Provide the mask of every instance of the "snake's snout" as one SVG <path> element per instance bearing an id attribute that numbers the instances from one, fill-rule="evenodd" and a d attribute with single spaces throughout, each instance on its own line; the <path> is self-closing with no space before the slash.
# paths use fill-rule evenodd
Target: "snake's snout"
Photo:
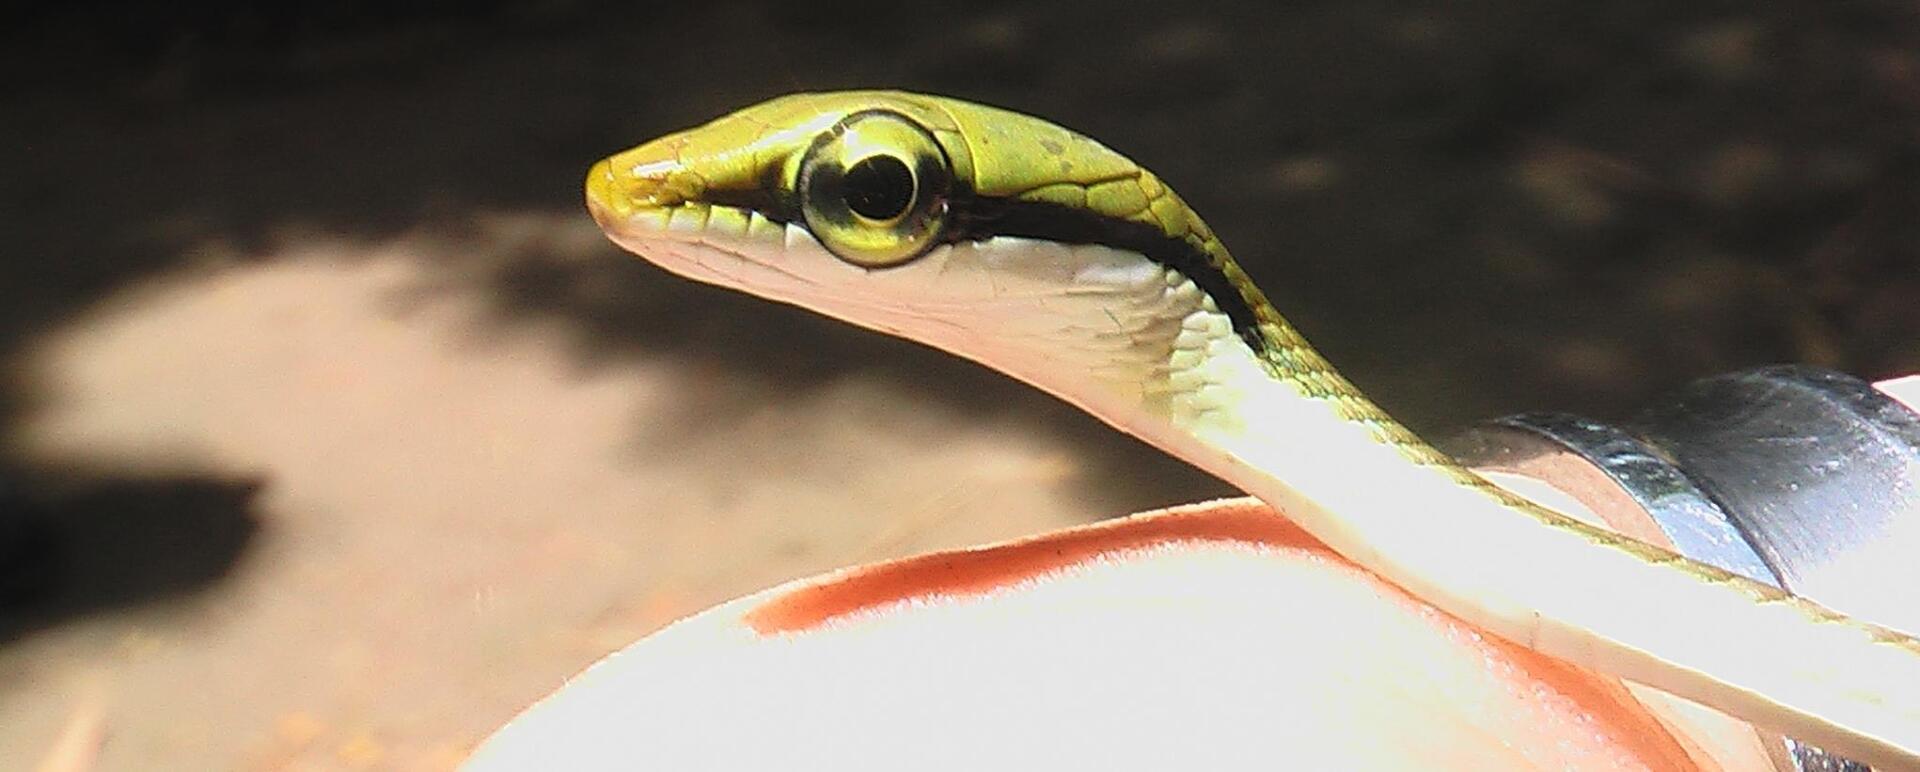
<path id="1" fill-rule="evenodd" d="M 585 184 L 586 204 L 602 227 L 621 221 L 629 221 L 637 214 L 649 211 L 663 211 L 691 201 L 698 201 L 706 188 L 706 182 L 699 173 L 681 161 L 680 150 L 685 141 L 683 135 L 672 135 L 614 155 L 595 164 L 589 170 Z"/>
<path id="2" fill-rule="evenodd" d="M 621 198 L 616 191 L 615 178 L 610 159 L 603 159 L 592 166 L 588 172 L 585 182 L 585 198 L 588 209 L 597 223 L 604 229 L 625 213 L 620 211 L 619 202 Z"/>

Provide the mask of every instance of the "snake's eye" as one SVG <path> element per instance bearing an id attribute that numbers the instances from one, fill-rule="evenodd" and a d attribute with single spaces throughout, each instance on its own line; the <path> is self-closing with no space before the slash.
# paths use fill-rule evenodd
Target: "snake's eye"
<path id="1" fill-rule="evenodd" d="M 829 251 L 851 263 L 872 269 L 903 264 L 923 254 L 936 244 L 946 219 L 951 178 L 946 154 L 927 130 L 911 120 L 892 112 L 872 111 L 849 116 L 811 147 L 801 164 L 798 183 L 806 226 Z"/>

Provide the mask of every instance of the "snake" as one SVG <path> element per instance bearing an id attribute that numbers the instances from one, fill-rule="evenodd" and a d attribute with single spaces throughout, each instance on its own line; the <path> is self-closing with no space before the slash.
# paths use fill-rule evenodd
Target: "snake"
<path id="1" fill-rule="evenodd" d="M 1092 138 L 1026 114 L 951 98 L 895 91 L 849 91 L 784 95 L 622 151 L 592 165 L 585 181 L 586 206 L 609 240 L 674 274 L 792 305 L 958 355 L 1037 387 L 1273 506 L 1342 556 L 1462 621 L 1545 655 L 1670 693 L 1883 769 L 1920 769 L 1920 640 L 1533 503 L 1474 474 L 1388 415 L 1310 346 L 1233 259 L 1219 236 L 1161 178 Z"/>

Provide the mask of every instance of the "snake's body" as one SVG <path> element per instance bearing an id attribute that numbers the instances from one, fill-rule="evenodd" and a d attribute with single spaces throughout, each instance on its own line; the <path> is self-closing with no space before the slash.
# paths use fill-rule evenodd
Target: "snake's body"
<path id="1" fill-rule="evenodd" d="M 1088 138 L 1028 116 L 943 98 L 890 91 L 786 96 L 618 154 L 594 167 L 587 182 L 588 205 L 614 241 L 677 273 L 791 303 L 951 351 L 1038 386 L 1272 503 L 1334 549 L 1449 613 L 1530 648 L 1671 692 L 1883 768 L 1920 768 L 1920 641 L 1528 503 L 1464 469 L 1386 415 L 1315 352 L 1243 273 L 1211 229 L 1154 175 Z"/>

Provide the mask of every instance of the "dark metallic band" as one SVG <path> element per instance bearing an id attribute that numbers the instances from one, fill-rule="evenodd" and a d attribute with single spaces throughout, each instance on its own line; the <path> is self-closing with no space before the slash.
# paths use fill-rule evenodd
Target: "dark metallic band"
<path id="1" fill-rule="evenodd" d="M 1890 597 L 1920 598 L 1920 562 L 1910 558 L 1920 551 L 1920 417 L 1867 383 L 1841 373 L 1809 367 L 1789 366 L 1766 368 L 1699 380 L 1641 415 L 1634 423 L 1636 433 L 1665 452 L 1727 510 L 1787 589 L 1833 607 L 1903 629 L 1920 631 L 1920 604 L 1886 602 Z M 1857 580 L 1864 568 L 1877 578 L 1868 587 Z"/>
<path id="2" fill-rule="evenodd" d="M 1469 464 L 1489 462 L 1506 448 L 1541 440 L 1575 455 L 1606 475 L 1652 518 L 1682 554 L 1778 586 L 1830 606 L 1906 630 L 1920 630 L 1920 556 L 1920 416 L 1858 378 L 1819 368 L 1781 365 L 1696 381 L 1642 414 L 1625 430 L 1565 414 L 1521 414 L 1486 423 L 1450 443 Z M 1801 772 L 1851 772 L 1865 767 L 1789 740 L 1792 759 Z"/>
<path id="3" fill-rule="evenodd" d="M 1616 427 L 1569 414 L 1557 413 L 1528 413 L 1491 420 L 1487 425 L 1537 436 L 1581 457 L 1614 481 L 1658 525 L 1682 555 L 1770 584 L 1780 584 L 1777 576 L 1718 502 L 1662 453 Z"/>

